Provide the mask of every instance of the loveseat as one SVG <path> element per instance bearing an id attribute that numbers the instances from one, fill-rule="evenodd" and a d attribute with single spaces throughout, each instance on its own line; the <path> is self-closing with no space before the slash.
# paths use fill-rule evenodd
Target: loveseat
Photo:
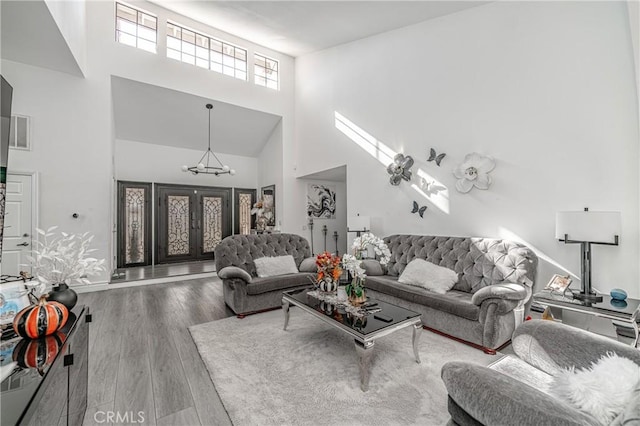
<path id="1" fill-rule="evenodd" d="M 518 327 L 512 338 L 512 347 L 515 354 L 499 360 L 489 367 L 463 362 L 449 362 L 442 367 L 441 375 L 448 393 L 448 410 L 451 416 L 449 424 L 464 426 L 491 425 L 536 425 L 573 426 L 610 424 L 631 426 L 640 424 L 640 384 L 637 367 L 635 374 L 624 374 L 619 366 L 613 373 L 610 369 L 598 371 L 595 365 L 604 357 L 610 357 L 614 354 L 631 361 L 640 367 L 640 350 L 612 339 L 556 322 L 544 320 L 530 320 Z M 564 382 L 556 383 L 558 375 L 571 375 L 580 370 L 586 375 L 574 385 L 579 391 L 568 391 Z M 616 389 L 612 393 L 620 411 L 616 411 L 604 395 L 599 395 L 597 391 L 606 392 L 612 387 Z M 607 408 L 605 413 L 613 417 L 612 421 L 602 421 L 597 404 L 604 404 Z M 572 395 L 577 396 L 580 405 L 587 395 L 592 400 L 584 406 L 577 405 Z M 499 369 L 500 364 L 511 367 Z"/>
<path id="2" fill-rule="evenodd" d="M 383 239 L 391 251 L 390 261 L 384 268 L 369 261 L 365 262 L 367 295 L 421 313 L 424 327 L 472 345 L 494 355 L 495 350 L 509 341 L 517 325 L 521 323 L 529 308 L 537 266 L 537 257 L 532 250 L 521 244 L 507 240 L 480 238 L 408 235 L 393 235 Z M 456 285 L 444 294 L 438 294 L 423 288 L 398 282 L 399 277 L 410 262 L 417 258 L 452 270 L 459 275 Z"/>
<path id="3" fill-rule="evenodd" d="M 312 256 L 308 240 L 298 235 L 285 233 L 274 233 L 272 234 L 242 235 L 234 235 L 224 238 L 216 247 L 214 251 L 216 269 L 218 277 L 222 279 L 224 299 L 226 304 L 240 317 L 250 314 L 281 307 L 283 291 L 311 286 L 311 280 L 315 277 L 315 273 L 295 272 L 277 276 L 259 278 L 256 269 L 255 260 L 264 257 L 293 256 L 296 268 L 300 267 L 303 260 Z"/>

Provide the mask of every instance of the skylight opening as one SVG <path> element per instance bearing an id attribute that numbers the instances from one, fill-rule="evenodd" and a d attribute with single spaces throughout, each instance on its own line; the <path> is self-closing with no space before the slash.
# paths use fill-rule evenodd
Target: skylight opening
<path id="1" fill-rule="evenodd" d="M 242 80 L 247 80 L 247 50 L 189 29 L 172 22 L 167 22 L 167 57 L 186 63 L 210 70 Z"/>
<path id="2" fill-rule="evenodd" d="M 157 47 L 157 18 L 151 14 L 124 4 L 116 2 L 116 41 L 120 43 L 141 49 L 152 53 L 156 53 Z"/>
<path id="3" fill-rule="evenodd" d="M 279 90 L 279 65 L 278 61 L 256 53 L 254 56 L 254 81 L 256 85 L 262 86 L 276 90 Z"/>

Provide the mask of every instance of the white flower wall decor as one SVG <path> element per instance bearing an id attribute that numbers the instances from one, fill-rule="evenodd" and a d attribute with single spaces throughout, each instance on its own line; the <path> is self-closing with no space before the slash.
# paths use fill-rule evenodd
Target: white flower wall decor
<path id="1" fill-rule="evenodd" d="M 387 172 L 391 175 L 390 178 L 390 183 L 395 186 L 399 185 L 402 180 L 408 181 L 411 179 L 412 173 L 410 169 L 413 166 L 414 162 L 413 158 L 410 156 L 405 156 L 399 152 L 394 158 L 393 163 L 389 164 L 387 168 Z"/>
<path id="2" fill-rule="evenodd" d="M 488 189 L 492 182 L 492 178 L 489 173 L 495 168 L 495 162 L 493 158 L 479 154 L 474 152 L 466 155 L 464 161 L 453 170 L 453 174 L 458 179 L 455 186 L 457 190 L 462 193 L 468 193 L 474 186 L 480 189 L 484 190 Z"/>

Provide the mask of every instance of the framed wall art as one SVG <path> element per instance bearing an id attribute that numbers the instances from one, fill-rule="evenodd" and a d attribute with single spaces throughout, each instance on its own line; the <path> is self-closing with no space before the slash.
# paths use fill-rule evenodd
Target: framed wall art
<path id="1" fill-rule="evenodd" d="M 307 217 L 311 219 L 335 219 L 336 215 L 336 187 L 332 185 L 315 184 L 309 183 L 307 186 Z"/>

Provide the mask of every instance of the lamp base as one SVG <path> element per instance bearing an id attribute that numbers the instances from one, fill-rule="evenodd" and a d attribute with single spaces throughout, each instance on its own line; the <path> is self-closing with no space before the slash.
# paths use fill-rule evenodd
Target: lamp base
<path id="1" fill-rule="evenodd" d="M 595 293 L 573 293 L 573 298 L 587 302 L 595 303 L 602 302 L 604 297 Z"/>

